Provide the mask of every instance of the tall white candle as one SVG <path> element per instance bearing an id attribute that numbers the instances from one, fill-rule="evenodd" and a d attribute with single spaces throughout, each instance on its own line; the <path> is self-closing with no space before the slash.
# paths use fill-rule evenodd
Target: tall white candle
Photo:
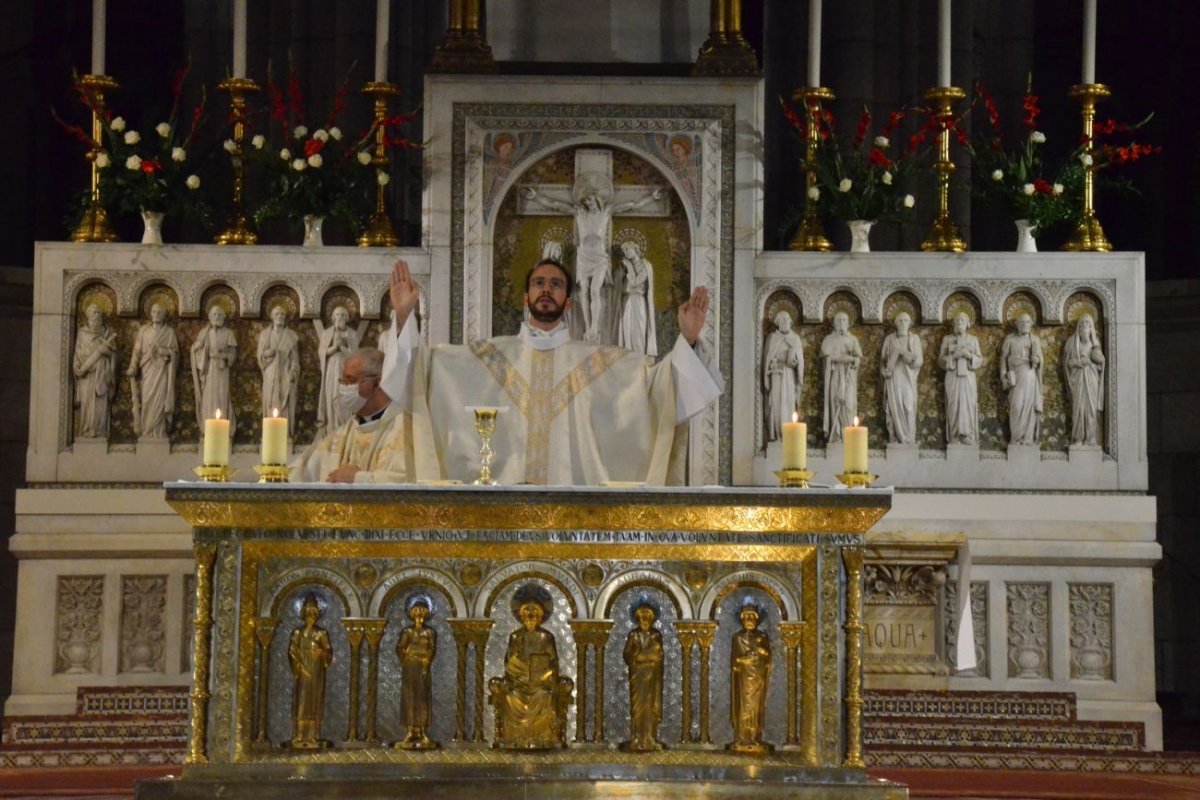
<path id="1" fill-rule="evenodd" d="M 227 466 L 229 462 L 230 448 L 230 423 L 228 419 L 221 417 L 221 412 L 217 408 L 214 418 L 205 420 L 203 446 L 203 466 Z"/>
<path id="2" fill-rule="evenodd" d="M 389 27 L 390 0 L 377 0 L 377 15 L 375 49 L 375 62 L 374 81 L 379 82 L 387 82 L 387 70 L 388 54 L 387 50 Z"/>
<path id="3" fill-rule="evenodd" d="M 951 0 L 939 0 L 938 57 L 938 85 L 944 87 L 951 86 Z"/>
<path id="4" fill-rule="evenodd" d="M 843 428 L 844 452 L 844 473 L 866 473 L 868 469 L 868 428 L 859 425 L 859 417 L 854 417 L 854 424 Z"/>
<path id="5" fill-rule="evenodd" d="M 247 21 L 247 0 L 234 0 L 232 24 L 233 32 L 233 55 L 232 74 L 234 78 L 244 78 L 246 73 Z"/>
<path id="6" fill-rule="evenodd" d="M 272 416 L 263 418 L 262 425 L 261 459 L 263 464 L 272 465 L 281 465 L 287 463 L 287 445 L 288 419 L 279 416 L 279 409 L 273 409 Z"/>
<path id="7" fill-rule="evenodd" d="M 820 80 L 821 28 L 822 0 L 810 0 L 809 11 L 809 37 L 808 60 L 808 87 L 817 87 L 821 85 Z"/>
<path id="8" fill-rule="evenodd" d="M 1095 64 L 1097 17 L 1097 0 L 1085 0 L 1084 9 L 1082 72 L 1082 84 L 1095 84 Z"/>
<path id="9" fill-rule="evenodd" d="M 802 470 L 807 467 L 807 432 L 806 423 L 798 421 L 798 415 L 793 412 L 792 421 L 782 423 L 782 468 Z"/>
<path id="10" fill-rule="evenodd" d="M 92 50 L 91 75 L 105 75 L 106 0 L 93 0 Z"/>

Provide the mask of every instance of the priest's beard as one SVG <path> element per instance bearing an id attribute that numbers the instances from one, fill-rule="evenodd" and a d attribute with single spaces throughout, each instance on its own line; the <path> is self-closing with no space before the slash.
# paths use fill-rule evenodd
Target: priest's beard
<path id="1" fill-rule="evenodd" d="M 562 317 L 565 312 L 565 303 L 560 305 L 551 297 L 547 295 L 535 301 L 529 307 L 530 316 L 539 323 L 545 324 L 558 322 Z M 549 300 L 548 304 L 542 304 L 541 300 Z"/>

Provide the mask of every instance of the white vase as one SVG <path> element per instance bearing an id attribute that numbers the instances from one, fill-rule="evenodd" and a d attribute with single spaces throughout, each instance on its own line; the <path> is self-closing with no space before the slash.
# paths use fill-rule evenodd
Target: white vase
<path id="1" fill-rule="evenodd" d="M 323 246 L 322 228 L 325 217 L 322 215 L 314 215 L 310 214 L 303 217 L 305 235 L 304 233 L 303 247 L 318 247 Z"/>
<path id="2" fill-rule="evenodd" d="M 148 244 L 159 245 L 163 244 L 162 233 L 162 225 L 164 217 L 164 212 L 148 211 L 142 210 L 141 214 L 144 224 L 144 230 L 141 242 L 143 244 Z"/>
<path id="3" fill-rule="evenodd" d="M 851 235 L 851 239 L 850 252 L 862 253 L 870 252 L 869 235 L 871 228 L 875 222 L 874 220 L 849 220 L 847 222 Z"/>
<path id="4" fill-rule="evenodd" d="M 1017 228 L 1018 238 L 1016 248 L 1016 252 L 1038 252 L 1037 244 L 1034 235 L 1037 226 L 1033 224 L 1027 219 L 1018 219 L 1013 222 Z"/>

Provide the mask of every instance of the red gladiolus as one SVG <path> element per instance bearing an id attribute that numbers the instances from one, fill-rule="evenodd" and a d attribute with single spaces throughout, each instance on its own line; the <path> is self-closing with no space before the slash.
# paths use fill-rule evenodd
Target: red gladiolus
<path id="1" fill-rule="evenodd" d="M 779 99 L 785 118 L 794 129 L 804 132 L 805 129 L 794 109 L 781 94 Z"/>
<path id="2" fill-rule="evenodd" d="M 1031 94 L 1026 94 L 1023 103 L 1023 108 L 1025 112 L 1024 121 L 1029 130 L 1036 130 L 1036 120 L 1040 112 L 1038 105 L 1038 96 Z"/>
<path id="3" fill-rule="evenodd" d="M 991 125 L 992 125 L 996 139 L 1002 139 L 1002 129 L 998 109 L 993 98 L 987 91 L 983 84 L 979 83 L 977 86 L 977 91 L 982 99 Z"/>
<path id="4" fill-rule="evenodd" d="M 905 113 L 901 111 L 890 112 L 888 121 L 881 131 L 881 135 L 890 139 L 891 135 L 905 117 Z"/>
<path id="5" fill-rule="evenodd" d="M 146 159 L 141 162 L 141 171 L 147 175 L 152 175 L 162 169 L 160 162 L 156 159 Z"/>
<path id="6" fill-rule="evenodd" d="M 871 123 L 872 118 L 868 110 L 865 107 L 858 123 L 854 141 L 854 147 L 856 150 L 862 146 Z"/>
<path id="7" fill-rule="evenodd" d="M 304 143 L 304 152 L 306 157 L 310 157 L 315 154 L 321 151 L 324 145 L 322 141 L 315 139 L 310 139 Z"/>
<path id="8" fill-rule="evenodd" d="M 892 163 L 880 147 L 873 147 L 870 151 L 868 157 L 869 162 L 884 169 L 891 169 Z"/>

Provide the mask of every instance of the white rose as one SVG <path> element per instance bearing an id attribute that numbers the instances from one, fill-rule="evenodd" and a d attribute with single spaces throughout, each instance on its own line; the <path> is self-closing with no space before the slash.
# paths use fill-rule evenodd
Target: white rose
<path id="1" fill-rule="evenodd" d="M 1093 159 L 1091 155 L 1087 153 L 1080 154 L 1080 159 L 1081 163 L 1085 166 L 1093 166 Z"/>
<path id="2" fill-rule="evenodd" d="M 340 141 L 343 135 L 339 127 L 333 126 L 328 131 L 330 137 L 336 141 Z"/>
<path id="3" fill-rule="evenodd" d="M 819 200 L 820 196 L 820 192 L 819 187 L 813 186 L 808 188 L 807 193 L 807 197 L 811 200 L 815 201 Z"/>
<path id="4" fill-rule="evenodd" d="M 301 125 L 295 127 L 293 131 L 293 136 L 298 139 L 302 138 L 307 135 L 308 131 L 306 126 Z"/>
<path id="5" fill-rule="evenodd" d="M 235 153 L 238 148 L 237 143 L 232 139 L 226 139 L 223 143 L 223 149 L 230 153 Z"/>
<path id="6" fill-rule="evenodd" d="M 136 131 L 129 131 L 124 134 L 124 142 L 130 145 L 134 145 L 140 143 L 140 134 Z"/>
<path id="7" fill-rule="evenodd" d="M 313 155 L 309 156 L 307 160 L 308 164 L 314 168 L 320 168 L 323 164 L 323 159 L 319 153 L 314 153 Z"/>
<path id="8" fill-rule="evenodd" d="M 386 186 L 390 181 L 390 176 L 387 172 L 379 171 L 377 173 L 376 179 L 379 186 Z"/>
<path id="9" fill-rule="evenodd" d="M 184 148 L 180 147 L 175 147 L 172 149 L 171 156 L 172 160 L 178 162 L 183 162 L 186 158 L 186 152 Z"/>
<path id="10" fill-rule="evenodd" d="M 1025 183 L 1022 188 L 1023 193 L 1027 196 L 1032 196 L 1036 190 L 1034 184 L 1030 183 Z"/>
<path id="11" fill-rule="evenodd" d="M 284 148 L 280 150 L 280 159 L 286 161 L 291 159 L 291 154 L 289 149 Z"/>
<path id="12" fill-rule="evenodd" d="M 155 130 L 160 137 L 165 139 L 169 137 L 171 133 L 171 126 L 165 122 L 160 122 L 155 128 Z"/>
<path id="13" fill-rule="evenodd" d="M 110 128 L 115 132 L 120 132 L 124 130 L 126 126 L 126 123 L 123 117 L 117 116 L 110 121 Z"/>
<path id="14" fill-rule="evenodd" d="M 903 203 L 906 208 L 913 208 L 915 204 L 915 200 L 914 196 L 910 194 L 906 194 L 903 199 Z"/>
<path id="15" fill-rule="evenodd" d="M 95 158 L 95 165 L 99 168 L 107 168 L 110 164 L 110 156 L 105 152 L 98 152 Z"/>
<path id="16" fill-rule="evenodd" d="M 328 141 L 329 135 L 327 131 L 323 129 L 318 129 L 313 133 L 312 138 L 319 141 L 324 142 Z"/>
<path id="17" fill-rule="evenodd" d="M 877 147 L 884 148 L 888 147 L 890 143 L 889 139 L 885 136 L 880 135 L 875 137 L 874 143 Z"/>
<path id="18" fill-rule="evenodd" d="M 881 180 L 883 184 L 890 186 L 893 182 L 893 177 L 892 173 L 884 171 L 881 176 Z"/>
<path id="19" fill-rule="evenodd" d="M 298 158 L 293 161 L 291 165 L 294 170 L 299 172 L 304 170 L 308 167 L 308 162 L 300 158 Z"/>
<path id="20" fill-rule="evenodd" d="M 135 155 L 130 155 L 125 162 L 125 167 L 130 170 L 135 171 L 140 170 L 142 162 L 139 156 Z"/>
<path id="21" fill-rule="evenodd" d="M 1030 133 L 1030 137 L 1031 141 L 1035 143 L 1043 143 L 1046 141 L 1046 137 L 1044 133 L 1036 130 Z"/>
<path id="22" fill-rule="evenodd" d="M 853 185 L 851 180 L 848 178 L 843 178 L 838 185 L 838 190 L 844 193 L 849 192 Z"/>
<path id="23" fill-rule="evenodd" d="M 1001 181 L 1004 176 L 1003 172 L 999 169 L 995 169 L 991 174 L 991 178 L 995 181 Z"/>
<path id="24" fill-rule="evenodd" d="M 251 141 L 252 145 L 255 149 L 260 150 L 264 148 L 265 142 L 265 136 L 261 134 L 256 134 L 258 135 L 253 136 Z"/>
<path id="25" fill-rule="evenodd" d="M 188 176 L 185 182 L 188 188 L 194 190 L 199 188 L 200 184 L 200 179 L 197 175 L 193 174 Z"/>
<path id="26" fill-rule="evenodd" d="M 1063 184 L 1059 183 L 1054 183 L 1052 186 L 1052 190 L 1053 194 L 1057 196 L 1062 194 L 1064 190 Z"/>
<path id="27" fill-rule="evenodd" d="M 372 155 L 366 151 L 359 151 L 357 154 L 357 159 L 360 164 L 365 166 L 371 163 L 372 159 Z"/>

